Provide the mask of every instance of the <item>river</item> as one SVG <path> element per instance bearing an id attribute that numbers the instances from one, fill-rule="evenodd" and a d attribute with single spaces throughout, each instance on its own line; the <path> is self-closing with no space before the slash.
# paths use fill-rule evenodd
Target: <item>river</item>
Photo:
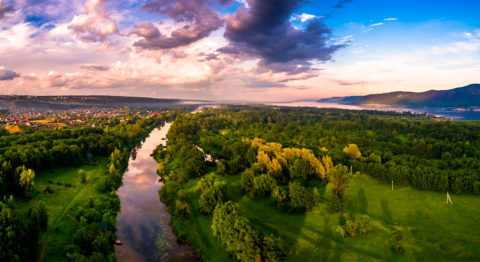
<path id="1" fill-rule="evenodd" d="M 166 207 L 159 199 L 158 191 L 162 185 L 156 172 L 157 166 L 157 162 L 151 156 L 154 149 L 161 144 L 166 145 L 166 136 L 171 124 L 167 122 L 163 127 L 154 129 L 145 140 L 131 155 L 129 160 L 128 167 L 123 176 L 123 185 L 118 189 L 117 193 L 120 199 L 121 210 L 117 218 L 117 228 L 116 237 L 124 244 L 115 246 L 117 261 L 139 262 L 144 261 L 199 261 L 194 253 L 192 247 L 188 245 L 179 245 L 176 238 L 169 224 L 170 218 L 170 214 L 166 211 Z"/>
<path id="2" fill-rule="evenodd" d="M 353 110 L 376 110 L 383 111 L 406 112 L 410 112 L 420 114 L 427 114 L 432 116 L 441 117 L 447 118 L 455 120 L 480 120 L 480 111 L 467 110 L 467 111 L 447 109 L 443 108 L 413 108 L 391 107 L 368 107 L 353 105 L 335 103 L 331 103 L 313 102 L 285 102 L 269 103 L 265 103 L 266 105 L 296 107 L 305 107 L 328 108 L 333 108 Z"/>

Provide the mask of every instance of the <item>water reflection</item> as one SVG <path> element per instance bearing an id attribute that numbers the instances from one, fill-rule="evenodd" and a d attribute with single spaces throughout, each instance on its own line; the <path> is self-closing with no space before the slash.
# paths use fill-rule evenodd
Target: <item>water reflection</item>
<path id="1" fill-rule="evenodd" d="M 137 148 L 132 153 L 127 170 L 124 174 L 123 179 L 123 185 L 117 190 L 121 203 L 121 211 L 118 216 L 117 221 L 117 239 L 123 242 L 123 246 L 115 246 L 116 251 L 117 261 L 198 261 L 190 246 L 177 244 L 177 240 L 169 225 L 170 216 L 166 210 L 164 204 L 159 200 L 158 191 L 162 184 L 156 172 L 157 162 L 150 156 L 154 149 L 160 144 L 166 145 L 165 137 L 171 124 L 167 123 L 162 128 L 153 130 L 147 139 Z"/>

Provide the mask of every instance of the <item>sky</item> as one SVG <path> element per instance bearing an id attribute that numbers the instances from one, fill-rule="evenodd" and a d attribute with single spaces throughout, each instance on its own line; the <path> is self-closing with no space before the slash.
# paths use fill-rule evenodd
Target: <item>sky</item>
<path id="1" fill-rule="evenodd" d="M 0 94 L 52 95 L 111 95 L 195 99 L 267 101 L 284 101 L 400 91 L 419 91 L 449 89 L 480 82 L 480 2 L 473 0 L 422 0 L 175 0 L 0 0 Z"/>

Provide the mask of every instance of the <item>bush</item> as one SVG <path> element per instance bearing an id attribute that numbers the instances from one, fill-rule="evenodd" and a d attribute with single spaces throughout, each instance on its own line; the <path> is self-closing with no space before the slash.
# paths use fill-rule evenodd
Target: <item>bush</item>
<path id="1" fill-rule="evenodd" d="M 189 216 L 191 212 L 190 210 L 190 206 L 187 202 L 183 202 L 178 200 L 176 202 L 176 206 L 175 206 L 177 214 L 185 218 Z"/>
<path id="2" fill-rule="evenodd" d="M 79 169 L 78 172 L 81 177 L 81 182 L 82 184 L 86 183 L 86 174 L 85 170 L 81 169 Z"/>
<path id="3" fill-rule="evenodd" d="M 349 235 L 347 236 L 355 237 L 359 235 L 359 234 L 363 234 L 367 233 L 370 229 L 370 217 L 366 215 L 363 215 L 353 220 L 347 220 L 342 228 L 344 233 L 342 236 Z"/>
<path id="4" fill-rule="evenodd" d="M 475 193 L 480 195 L 480 181 L 475 181 L 473 187 L 474 187 L 474 191 Z"/>
<path id="5" fill-rule="evenodd" d="M 391 241 L 391 245 L 392 251 L 399 253 L 403 252 L 403 248 L 401 244 L 401 240 L 403 239 L 403 230 L 402 228 L 398 226 L 394 226 L 394 230 Z"/>

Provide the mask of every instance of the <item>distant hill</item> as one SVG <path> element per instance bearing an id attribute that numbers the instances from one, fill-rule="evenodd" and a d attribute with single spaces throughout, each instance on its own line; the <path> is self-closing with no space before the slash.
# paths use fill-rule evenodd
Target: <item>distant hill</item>
<path id="1" fill-rule="evenodd" d="M 480 84 L 473 84 L 466 86 L 448 90 L 432 90 L 424 92 L 395 92 L 362 96 L 336 97 L 318 100 L 318 102 L 331 102 L 367 106 L 392 106 L 418 108 L 423 107 L 452 108 L 469 108 L 480 107 Z"/>
<path id="2" fill-rule="evenodd" d="M 140 97 L 107 96 L 43 96 L 10 95 L 0 95 L 0 110 L 24 109 L 47 110 L 62 110 L 88 108 L 122 108 L 126 107 L 131 108 L 148 108 L 178 104 L 184 102 L 184 100 L 174 99 L 163 99 Z"/>

